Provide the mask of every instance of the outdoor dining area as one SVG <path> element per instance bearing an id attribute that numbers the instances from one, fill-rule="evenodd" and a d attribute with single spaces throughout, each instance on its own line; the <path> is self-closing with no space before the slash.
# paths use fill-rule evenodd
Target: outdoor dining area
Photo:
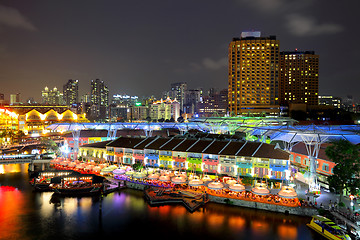
<path id="1" fill-rule="evenodd" d="M 235 179 L 228 177 L 222 177 L 206 175 L 198 176 L 192 173 L 188 173 L 179 171 L 172 171 L 156 169 L 150 169 L 140 172 L 136 172 L 132 170 L 125 170 L 123 167 L 122 170 L 114 170 L 114 177 L 120 179 L 132 182 L 156 187 L 173 188 L 176 190 L 190 190 L 196 192 L 209 193 L 207 194 L 225 198 L 230 198 L 248 201 L 252 201 L 294 207 L 300 206 L 295 189 L 290 186 L 283 186 L 277 194 L 272 194 L 266 182 L 261 182 L 255 183 L 251 190 L 246 190 L 246 186 L 242 184 L 241 179 Z M 116 173 L 122 173 L 119 175 Z"/>
<path id="2" fill-rule="evenodd" d="M 57 158 L 52 160 L 51 159 L 50 165 L 51 163 L 52 167 L 58 170 L 73 170 L 78 172 L 82 174 L 91 174 L 102 175 L 106 176 L 107 175 L 111 175 L 113 171 L 117 168 L 119 168 L 115 165 L 110 165 L 106 163 L 102 163 L 98 164 L 94 162 L 86 162 L 77 160 L 73 161 L 63 158 Z"/>
<path id="3" fill-rule="evenodd" d="M 146 185 L 151 187 L 170 188 L 177 190 L 189 190 L 191 191 L 205 193 L 219 197 L 272 204 L 294 207 L 302 206 L 297 198 L 297 194 L 294 188 L 290 186 L 282 186 L 280 190 L 277 194 L 272 194 L 266 181 L 259 181 L 254 183 L 250 186 L 245 186 L 240 178 L 235 179 L 227 176 L 222 177 L 215 175 L 198 175 L 194 172 L 188 172 L 180 170 L 167 170 L 156 168 L 148 168 L 135 171 L 131 166 L 123 166 L 109 165 L 105 163 L 97 164 L 93 162 L 71 161 L 59 158 L 51 161 L 55 169 L 64 170 L 75 170 L 84 174 L 94 174 L 114 177 L 116 179 L 131 182 L 137 184 Z"/>

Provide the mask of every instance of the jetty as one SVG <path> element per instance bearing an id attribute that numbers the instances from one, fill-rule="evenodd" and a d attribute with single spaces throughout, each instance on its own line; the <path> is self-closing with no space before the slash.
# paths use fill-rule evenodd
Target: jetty
<path id="1" fill-rule="evenodd" d="M 204 205 L 209 201 L 206 194 L 200 193 L 184 190 L 179 190 L 160 188 L 150 188 L 145 190 L 144 191 L 144 195 L 146 199 L 150 205 L 155 205 L 176 204 L 180 203 L 184 205 L 188 211 L 193 212 L 200 207 Z"/>
<path id="2" fill-rule="evenodd" d="M 106 179 L 106 183 L 104 185 L 104 189 L 103 194 L 107 195 L 108 194 L 128 187 L 126 187 L 126 182 L 123 180 L 119 180 L 112 178 L 107 177 Z"/>

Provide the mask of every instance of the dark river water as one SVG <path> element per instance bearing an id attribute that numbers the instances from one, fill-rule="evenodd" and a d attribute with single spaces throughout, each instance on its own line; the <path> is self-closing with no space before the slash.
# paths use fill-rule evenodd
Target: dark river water
<path id="1" fill-rule="evenodd" d="M 122 191 L 110 194 L 101 200 L 95 197 L 71 198 L 60 198 L 60 204 L 56 205 L 50 201 L 52 194 L 48 192 L 40 193 L 33 192 L 28 182 L 27 165 L 0 165 L 0 239 L 13 239 L 30 240 L 47 239 L 51 240 L 60 239 L 153 239 L 185 239 L 244 239 L 248 240 L 257 239 L 322 239 L 305 225 L 311 220 L 305 217 L 289 216 L 282 214 L 212 203 L 208 203 L 205 207 L 190 214 L 182 205 L 175 205 L 155 207 L 149 206 L 144 199 L 141 191 L 127 189 Z"/>

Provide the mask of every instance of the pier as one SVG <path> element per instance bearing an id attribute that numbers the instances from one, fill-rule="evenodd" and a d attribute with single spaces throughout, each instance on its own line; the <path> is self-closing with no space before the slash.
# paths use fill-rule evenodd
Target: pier
<path id="1" fill-rule="evenodd" d="M 122 189 L 127 188 L 124 180 L 118 180 L 111 178 L 106 178 L 108 182 L 104 184 L 104 189 L 103 194 L 107 195 L 108 194 Z"/>
<path id="2" fill-rule="evenodd" d="M 177 203 L 181 203 L 186 207 L 188 211 L 193 212 L 200 207 L 204 205 L 209 201 L 206 194 L 202 193 L 197 193 L 190 191 L 181 190 L 177 190 L 161 188 L 149 188 L 144 191 L 144 195 L 146 199 L 150 205 L 160 205 Z"/>

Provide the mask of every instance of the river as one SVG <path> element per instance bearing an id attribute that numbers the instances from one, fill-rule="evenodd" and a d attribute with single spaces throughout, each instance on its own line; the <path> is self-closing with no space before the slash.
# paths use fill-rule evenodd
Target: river
<path id="1" fill-rule="evenodd" d="M 289 216 L 282 214 L 213 203 L 207 203 L 205 207 L 190 214 L 182 205 L 175 205 L 155 207 L 149 206 L 144 199 L 141 191 L 127 189 L 107 195 L 102 200 L 96 197 L 70 198 L 60 198 L 58 204 L 51 203 L 52 193 L 48 192 L 40 193 L 33 192 L 28 180 L 27 165 L 23 164 L 14 164 L 12 165 L 0 165 L 0 239 L 42 240 L 73 239 L 179 239 L 244 239 L 248 240 L 259 239 L 282 239 L 286 240 L 301 239 L 322 239 L 305 225 L 311 220 L 307 217 Z"/>

